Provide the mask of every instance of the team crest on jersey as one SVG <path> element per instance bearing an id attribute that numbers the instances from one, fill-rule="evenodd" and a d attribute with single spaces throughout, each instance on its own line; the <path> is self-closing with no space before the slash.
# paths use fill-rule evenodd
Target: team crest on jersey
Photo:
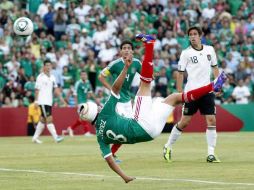
<path id="1" fill-rule="evenodd" d="M 211 55 L 209 53 L 207 56 L 208 61 L 211 61 Z"/>

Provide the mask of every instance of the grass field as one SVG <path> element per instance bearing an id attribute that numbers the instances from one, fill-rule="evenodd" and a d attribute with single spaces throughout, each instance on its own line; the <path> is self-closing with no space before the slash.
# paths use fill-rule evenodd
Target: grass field
<path id="1" fill-rule="evenodd" d="M 44 143 L 40 145 L 31 143 L 30 137 L 18 137 L 0 138 L 0 190 L 7 190 L 73 190 L 77 189 L 92 190 L 112 189 L 151 190 L 169 189 L 174 190 L 197 189 L 202 189 L 209 190 L 213 189 L 226 190 L 254 190 L 254 133 L 219 133 L 217 152 L 222 162 L 218 164 L 210 164 L 205 162 L 206 154 L 206 145 L 205 134 L 201 133 L 184 133 L 175 146 L 173 157 L 174 163 L 166 163 L 162 157 L 162 148 L 169 135 L 164 134 L 154 141 L 132 145 L 127 145 L 123 146 L 118 155 L 124 161 L 120 164 L 123 170 L 129 175 L 137 177 L 137 179 L 129 184 L 125 184 L 114 172 L 110 170 L 101 156 L 95 137 L 88 138 L 81 136 L 77 136 L 73 138 L 66 137 L 65 141 L 59 144 L 54 143 L 51 137 L 41 137 Z"/>

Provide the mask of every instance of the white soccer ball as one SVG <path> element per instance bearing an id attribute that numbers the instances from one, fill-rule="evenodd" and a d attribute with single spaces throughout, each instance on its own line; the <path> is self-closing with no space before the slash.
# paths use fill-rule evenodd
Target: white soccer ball
<path id="1" fill-rule="evenodd" d="M 28 36 L 32 34 L 34 29 L 33 24 L 33 23 L 29 18 L 25 17 L 21 17 L 19 18 L 14 22 L 13 27 L 14 32 L 18 35 L 23 36 Z"/>
<path id="2" fill-rule="evenodd" d="M 88 103 L 84 103 L 80 105 L 79 104 L 78 110 L 79 116 L 81 120 L 88 121 L 92 122 L 96 117 L 98 113 L 98 107 L 96 103 L 92 102 L 86 102 Z"/>

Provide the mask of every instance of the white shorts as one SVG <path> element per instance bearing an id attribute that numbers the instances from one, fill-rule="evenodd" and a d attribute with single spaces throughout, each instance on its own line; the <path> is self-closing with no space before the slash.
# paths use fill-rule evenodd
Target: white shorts
<path id="1" fill-rule="evenodd" d="M 160 135 L 164 127 L 169 115 L 173 112 L 174 108 L 174 107 L 167 104 L 161 102 L 165 99 L 161 98 L 157 98 L 153 100 L 150 96 L 137 96 L 136 95 L 134 104 L 133 109 L 134 118 L 149 135 L 153 138 L 155 138 Z"/>
<path id="2" fill-rule="evenodd" d="M 118 102 L 116 106 L 116 112 L 120 115 L 124 116 L 128 118 L 133 118 L 132 109 L 132 105 L 131 101 L 124 103 Z"/>

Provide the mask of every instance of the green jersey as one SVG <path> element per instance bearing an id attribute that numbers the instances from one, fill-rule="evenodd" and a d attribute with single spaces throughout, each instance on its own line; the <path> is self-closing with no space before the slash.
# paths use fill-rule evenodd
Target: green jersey
<path id="1" fill-rule="evenodd" d="M 76 82 L 75 87 L 75 94 L 77 97 L 78 104 L 84 103 L 87 102 L 87 94 L 91 92 L 92 92 L 92 90 L 90 82 L 87 79 L 84 83 L 80 78 L 80 80 Z"/>
<path id="2" fill-rule="evenodd" d="M 120 92 L 120 97 L 121 97 L 119 101 L 120 102 L 124 103 L 130 101 L 131 99 L 131 95 L 130 90 L 131 84 L 136 73 L 136 72 L 140 73 L 141 71 L 141 63 L 138 59 L 134 58 L 133 57 L 133 62 L 129 68 L 124 83 Z M 114 81 L 115 81 L 121 72 L 124 66 L 124 62 L 122 58 L 120 58 L 110 63 L 107 67 L 102 70 L 102 75 L 104 75 L 106 77 L 110 75 L 111 73 L 113 80 Z"/>
<path id="3" fill-rule="evenodd" d="M 111 154 L 110 144 L 131 144 L 153 140 L 153 138 L 140 126 L 136 120 L 124 117 L 119 115 L 115 110 L 116 105 L 120 97 L 117 97 L 114 95 L 112 93 L 108 100 L 99 114 L 96 121 L 96 130 L 97 140 L 100 146 L 101 151 L 104 158 Z"/>

